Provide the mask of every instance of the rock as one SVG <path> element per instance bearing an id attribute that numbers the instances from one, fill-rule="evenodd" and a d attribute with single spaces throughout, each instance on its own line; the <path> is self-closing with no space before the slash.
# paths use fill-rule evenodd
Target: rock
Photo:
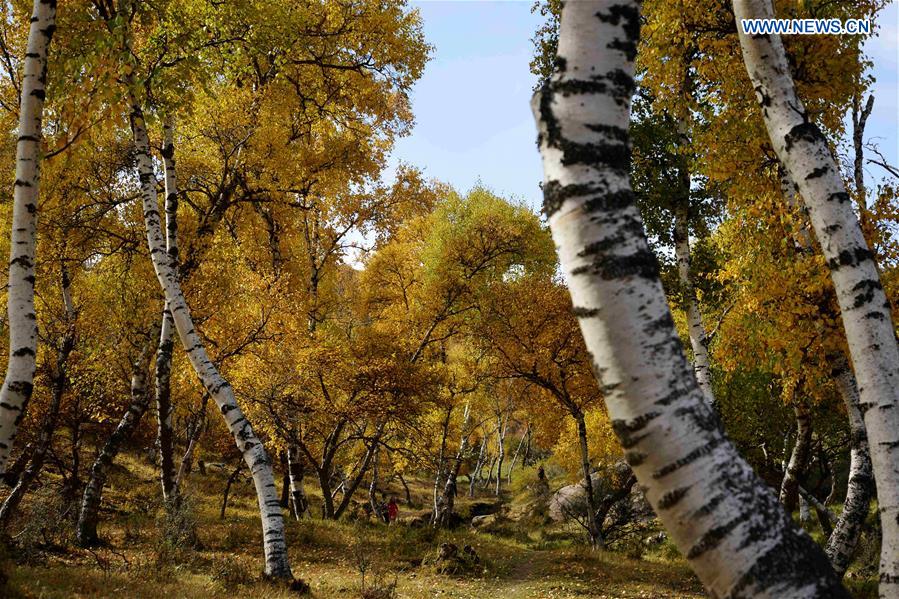
<path id="1" fill-rule="evenodd" d="M 475 516 L 471 521 L 471 526 L 476 529 L 491 525 L 496 521 L 496 514 L 491 514 L 489 515 L 483 515 Z"/>
<path id="2" fill-rule="evenodd" d="M 442 574 L 457 574 L 468 573 L 476 570 L 481 561 L 480 558 L 472 546 L 465 544 L 461 550 L 454 543 L 442 543 L 439 547 L 436 556 L 431 563 L 435 571 Z"/>

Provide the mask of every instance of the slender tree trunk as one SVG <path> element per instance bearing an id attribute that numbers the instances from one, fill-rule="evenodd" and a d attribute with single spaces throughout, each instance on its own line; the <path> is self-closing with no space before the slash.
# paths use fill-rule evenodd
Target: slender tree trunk
<path id="1" fill-rule="evenodd" d="M 447 410 L 442 426 L 441 442 L 438 454 L 437 464 L 437 468 L 433 490 L 432 523 L 436 520 L 439 509 L 440 488 L 443 483 L 444 473 L 444 466 L 449 426 L 452 412 L 452 405 Z"/>
<path id="2" fill-rule="evenodd" d="M 163 290 L 180 339 L 193 367 L 207 391 L 216 403 L 253 477 L 261 516 L 265 559 L 265 575 L 274 578 L 293 579 L 288 559 L 283 516 L 280 510 L 271 461 L 264 447 L 236 402 L 233 390 L 209 358 L 204 345 L 194 326 L 188 305 L 181 289 L 177 273 L 166 256 L 165 243 L 161 228 L 156 189 L 156 181 L 142 109 L 136 102 L 132 102 L 131 122 L 133 131 L 138 172 L 141 185 L 144 220 L 150 253 L 159 282 Z"/>
<path id="3" fill-rule="evenodd" d="M 42 129 L 42 117 L 44 101 L 48 50 L 55 28 L 56 0 L 34 0 L 33 11 L 24 60 L 24 72 L 21 87 L 11 230 L 10 260 L 8 274 L 7 291 L 9 334 L 9 354 L 6 372 L 0 394 L 0 474 L 4 473 L 18 427 L 32 393 L 37 346 L 37 324 L 34 303 L 36 218 L 38 207 Z"/>
<path id="4" fill-rule="evenodd" d="M 485 436 L 481 443 L 478 456 L 475 467 L 471 472 L 469 476 L 469 489 L 468 496 L 472 499 L 475 495 L 475 487 L 477 480 L 478 480 L 486 458 L 485 457 L 487 442 L 487 437 Z"/>
<path id="5" fill-rule="evenodd" d="M 493 469 L 496 464 L 497 460 L 497 456 L 492 456 L 488 470 L 486 480 L 484 481 L 483 488 L 485 490 L 490 487 L 490 486 L 493 481 Z"/>
<path id="6" fill-rule="evenodd" d="M 380 438 L 383 430 L 384 424 L 379 424 L 374 438 L 363 459 L 363 461 L 357 474 L 345 491 L 340 504 L 334 512 L 333 519 L 338 520 L 350 504 L 351 499 L 364 477 L 369 468 L 375 453 L 380 442 Z"/>
<path id="7" fill-rule="evenodd" d="M 238 465 L 229 477 L 224 490 L 222 504 L 220 510 L 220 520 L 224 520 L 228 501 L 231 487 L 236 480 L 242 470 L 243 466 L 242 465 Z"/>
<path id="8" fill-rule="evenodd" d="M 675 208 L 674 238 L 679 280 L 684 298 L 690 343 L 693 353 L 692 363 L 697 382 L 709 404 L 714 407 L 715 401 L 711 380 L 711 370 L 708 349 L 708 340 L 691 274 L 691 251 L 689 239 L 689 213 L 690 177 L 688 173 L 682 175 L 681 185 L 685 188 L 679 192 L 687 194 L 682 203 Z"/>
<path id="9" fill-rule="evenodd" d="M 201 403 L 200 409 L 195 422 L 189 430 L 187 448 L 182 456 L 175 480 L 174 488 L 179 490 L 183 488 L 186 480 L 192 469 L 195 450 L 201 436 L 206 426 L 206 408 L 209 398 L 208 394 L 204 393 Z"/>
<path id="10" fill-rule="evenodd" d="M 511 485 L 513 471 L 518 458 L 526 439 L 530 433 L 530 425 L 528 424 L 525 432 L 520 439 L 519 443 L 511 459 L 507 476 L 507 482 Z"/>
<path id="11" fill-rule="evenodd" d="M 405 498 L 407 506 L 413 506 L 413 502 L 410 489 L 404 477 L 399 473 L 398 477 L 404 490 Z"/>
<path id="12" fill-rule="evenodd" d="M 292 509 L 292 514 L 295 520 L 300 520 L 308 509 L 308 501 L 304 489 L 303 481 L 305 474 L 305 469 L 304 462 L 299 450 L 294 444 L 288 447 L 288 472 L 290 487 L 290 494 Z"/>
<path id="13" fill-rule="evenodd" d="M 167 302 L 163 312 L 155 369 L 155 390 L 158 424 L 158 443 L 160 454 L 160 474 L 163 498 L 167 507 L 175 506 L 178 502 L 178 491 L 175 471 L 172 420 L 173 408 L 171 401 L 171 372 L 174 344 L 175 325 Z M 172 269 L 177 273 L 178 267 L 177 223 L 178 196 L 174 144 L 174 127 L 170 121 L 166 121 L 163 128 L 164 136 L 162 151 L 165 174 L 166 253 Z"/>
<path id="14" fill-rule="evenodd" d="M 504 419 L 502 415 L 498 418 L 497 461 L 497 466 L 496 477 L 495 494 L 496 498 L 501 496 L 502 480 L 502 470 L 505 454 L 505 450 L 504 446 L 508 423 L 508 415 Z"/>
<path id="15" fill-rule="evenodd" d="M 447 526 L 454 511 L 454 504 L 457 493 L 458 476 L 468 447 L 470 421 L 471 417 L 470 405 L 466 404 L 462 423 L 459 448 L 456 454 L 453 464 L 448 470 L 441 498 L 433 519 L 434 527 L 442 527 Z"/>
<path id="16" fill-rule="evenodd" d="M 63 302 L 66 312 L 66 330 L 60 342 L 57 354 L 56 365 L 52 375 L 52 390 L 51 401 L 46 413 L 39 437 L 29 465 L 18 479 L 17 483 L 0 507 L 0 532 L 5 529 L 29 487 L 37 478 L 41 471 L 47 454 L 51 447 L 54 433 L 56 431 L 60 405 L 68 383 L 67 374 L 68 358 L 75 345 L 75 312 L 70 293 L 70 281 L 64 265 L 61 272 Z"/>
<path id="17" fill-rule="evenodd" d="M 592 478 L 592 470 L 589 457 L 586 426 L 583 413 L 577 412 L 572 414 L 577 423 L 578 437 L 582 470 L 584 477 L 584 485 L 587 510 L 586 519 L 588 532 L 592 548 L 602 547 L 604 543 L 601 535 L 602 527 L 602 522 L 597 519 L 598 514 Z"/>
<path id="18" fill-rule="evenodd" d="M 147 373 L 151 353 L 149 340 L 134 364 L 131 381 L 130 404 L 116 428 L 105 443 L 91 469 L 90 479 L 84 490 L 76 531 L 77 543 L 82 547 L 90 547 L 99 544 L 97 528 L 103 489 L 111 466 L 125 442 L 131 438 L 148 406 Z"/>
<path id="19" fill-rule="evenodd" d="M 724 435 L 717 418 L 698 385 L 677 334 L 659 278 L 658 264 L 649 247 L 629 183 L 630 151 L 627 131 L 640 22 L 639 3 L 635 0 L 588 0 L 563 4 L 556 71 L 534 100 L 544 167 L 544 207 L 588 350 L 592 355 L 612 424 L 640 485 L 674 541 L 713 597 L 848 597 L 821 550 L 785 513 L 774 494 L 755 474 Z"/>
<path id="20" fill-rule="evenodd" d="M 373 453 L 371 473 L 371 481 L 369 487 L 368 497 L 372 513 L 376 519 L 382 519 L 380 507 L 377 500 L 378 480 L 378 458 L 377 445 Z"/>
<path id="21" fill-rule="evenodd" d="M 859 391 L 853 374 L 845 358 L 841 364 L 836 378 L 838 386 L 846 407 L 850 425 L 850 462 L 848 487 L 843 509 L 826 546 L 826 552 L 838 576 L 842 576 L 846 571 L 854 555 L 874 491 L 874 483 L 871 460 L 865 426 L 860 407 Z"/>
<path id="22" fill-rule="evenodd" d="M 882 597 L 899 597 L 899 470 L 896 466 L 899 461 L 899 354 L 890 307 L 882 287 L 873 254 L 865 240 L 855 211 L 825 137 L 817 125 L 811 122 L 796 92 L 781 39 L 778 35 L 748 36 L 738 27 L 744 61 L 756 92 L 773 147 L 795 183 L 808 211 L 812 225 L 828 265 L 840 308 L 851 358 L 860 393 L 860 400 L 870 446 L 883 534 L 880 569 L 880 593 Z M 769 0 L 734 0 L 734 12 L 738 23 L 745 18 L 773 18 L 773 10 Z"/>
<path id="23" fill-rule="evenodd" d="M 788 463 L 785 469 L 779 496 L 780 501 L 790 513 L 796 508 L 798 497 L 798 488 L 805 473 L 809 459 L 812 434 L 810 410 L 807 403 L 803 400 L 794 404 L 794 411 L 797 429 L 796 440 Z"/>
<path id="24" fill-rule="evenodd" d="M 287 509 L 290 505 L 290 476 L 286 452 L 281 451 L 279 455 L 280 464 L 282 469 L 282 480 L 281 493 L 279 502 L 282 509 Z"/>

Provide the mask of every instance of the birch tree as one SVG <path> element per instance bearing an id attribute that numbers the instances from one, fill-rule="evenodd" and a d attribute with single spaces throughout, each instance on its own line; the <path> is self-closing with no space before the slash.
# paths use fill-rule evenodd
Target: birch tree
<path id="1" fill-rule="evenodd" d="M 818 126 L 810 120 L 797 94 L 781 39 L 776 35 L 747 35 L 737 26 L 745 64 L 756 93 L 774 150 L 795 183 L 808 211 L 812 226 L 828 265 L 840 308 L 853 367 L 857 380 L 870 446 L 883 534 L 880 569 L 880 592 L 882 597 L 899 597 L 899 458 L 899 354 L 890 305 L 884 293 L 874 256 L 866 242 L 851 200 L 825 137 Z M 734 12 L 738 22 L 748 18 L 774 18 L 774 12 L 769 0 L 734 0 Z"/>
<path id="2" fill-rule="evenodd" d="M 0 475 L 4 471 L 11 452 L 16 432 L 33 389 L 37 344 L 37 324 L 34 303 L 36 217 L 38 208 L 42 130 L 48 50 L 55 30 L 56 0 L 35 0 L 27 42 L 19 101 L 19 119 L 17 145 L 8 285 L 9 356 L 3 384 L 0 390 Z"/>
<path id="3" fill-rule="evenodd" d="M 638 2 L 598 0 L 564 4 L 554 73 L 535 96 L 532 105 L 540 134 L 538 139 L 544 167 L 544 206 L 586 344 L 591 353 L 612 423 L 645 495 L 694 570 L 713 596 L 808 597 L 848 597 L 833 573 L 823 552 L 785 514 L 773 493 L 755 475 L 721 431 L 717 419 L 698 386 L 678 338 L 658 276 L 658 266 L 648 246 L 629 182 L 630 152 L 627 133 L 640 19 Z"/>

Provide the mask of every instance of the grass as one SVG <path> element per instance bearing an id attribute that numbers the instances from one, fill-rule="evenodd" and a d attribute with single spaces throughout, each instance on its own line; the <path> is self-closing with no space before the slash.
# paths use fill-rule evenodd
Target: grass
<path id="1" fill-rule="evenodd" d="M 313 598 L 362 597 L 360 564 L 366 569 L 367 598 L 540 598 L 704 597 L 699 583 L 676 553 L 663 547 L 638 558 L 643 551 L 593 552 L 581 544 L 579 531 L 557 526 L 549 528 L 507 520 L 487 534 L 463 527 L 453 532 L 365 522 L 308 520 L 287 522 L 287 533 L 294 574 L 310 584 Z M 261 577 L 261 533 L 251 485 L 243 482 L 233 487 L 225 520 L 218 519 L 222 493 L 228 473 L 210 469 L 206 475 L 193 474 L 188 504 L 199 534 L 200 548 L 174 545 L 161 540 L 157 482 L 152 466 L 125 455 L 106 489 L 103 519 L 98 533 L 109 545 L 89 552 L 71 545 L 69 526 L 53 525 L 63 511 L 49 492 L 27 497 L 28 508 L 11 531 L 19 546 L 16 562 L 7 559 L 8 587 L 2 596 L 33 598 L 124 597 L 139 599 L 164 596 L 204 599 L 241 595 L 266 598 L 297 597 L 283 586 L 271 583 Z M 482 559 L 476 570 L 463 576 L 442 575 L 426 565 L 443 542 L 472 546 Z M 411 483 L 416 503 L 427 506 L 430 488 L 426 482 Z M 460 511 L 468 511 L 472 500 L 461 498 Z M 493 501 L 486 495 L 474 501 Z M 404 508 L 401 517 L 415 513 Z"/>

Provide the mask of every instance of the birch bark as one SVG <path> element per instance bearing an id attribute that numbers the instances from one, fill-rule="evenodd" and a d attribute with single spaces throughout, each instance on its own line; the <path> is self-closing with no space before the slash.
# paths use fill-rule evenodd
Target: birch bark
<path id="1" fill-rule="evenodd" d="M 746 36 L 738 26 L 739 37 L 747 70 L 762 109 L 763 118 L 776 153 L 795 183 L 809 213 L 812 226 L 828 265 L 840 308 L 853 368 L 858 384 L 860 403 L 869 439 L 883 534 L 880 568 L 880 597 L 899 597 L 899 408 L 899 353 L 889 304 L 883 290 L 873 254 L 865 240 L 851 200 L 823 133 L 809 118 L 797 95 L 781 39 L 775 35 Z M 734 0 L 733 5 L 738 25 L 743 18 L 774 18 L 770 0 Z"/>
<path id="2" fill-rule="evenodd" d="M 55 29 L 56 0 L 35 0 L 24 60 L 24 73 L 21 86 L 12 220 L 8 288 L 9 355 L 3 384 L 0 388 L 0 475 L 4 472 L 22 416 L 32 394 L 37 346 L 37 325 L 34 303 L 36 222 L 39 190 L 43 107 L 44 103 L 48 49 Z"/>
<path id="3" fill-rule="evenodd" d="M 161 227 L 156 188 L 156 182 L 148 137 L 142 109 L 136 102 L 132 102 L 130 119 L 134 138 L 136 160 L 142 195 L 143 215 L 150 255 L 178 334 L 190 362 L 208 393 L 216 403 L 252 475 L 257 496 L 262 524 L 266 575 L 273 578 L 293 579 L 288 559 L 283 516 L 280 509 L 271 461 L 264 447 L 236 402 L 233 390 L 212 362 L 196 329 L 175 271 L 167 258 L 166 244 Z"/>
<path id="4" fill-rule="evenodd" d="M 669 533 L 713 597 L 848 597 L 821 550 L 784 512 L 773 492 L 761 482 L 721 431 L 715 414 L 704 398 L 678 338 L 629 183 L 630 150 L 627 132 L 640 21 L 639 3 L 634 0 L 587 0 L 564 3 L 555 73 L 534 98 L 533 106 L 540 133 L 539 144 L 544 166 L 544 205 L 579 322 L 604 394 L 612 424 L 638 480 Z"/>
<path id="5" fill-rule="evenodd" d="M 174 347 L 174 323 L 168 302 L 166 302 L 162 318 L 154 375 L 158 426 L 158 441 L 160 453 L 160 474 L 163 498 L 167 506 L 177 505 L 179 493 L 175 471 L 172 422 L 173 408 L 171 401 L 171 370 Z M 174 125 L 168 121 L 163 126 L 164 136 L 162 151 L 165 179 L 166 252 L 172 271 L 178 272 L 177 222 L 178 197 L 176 167 L 174 152 Z"/>

